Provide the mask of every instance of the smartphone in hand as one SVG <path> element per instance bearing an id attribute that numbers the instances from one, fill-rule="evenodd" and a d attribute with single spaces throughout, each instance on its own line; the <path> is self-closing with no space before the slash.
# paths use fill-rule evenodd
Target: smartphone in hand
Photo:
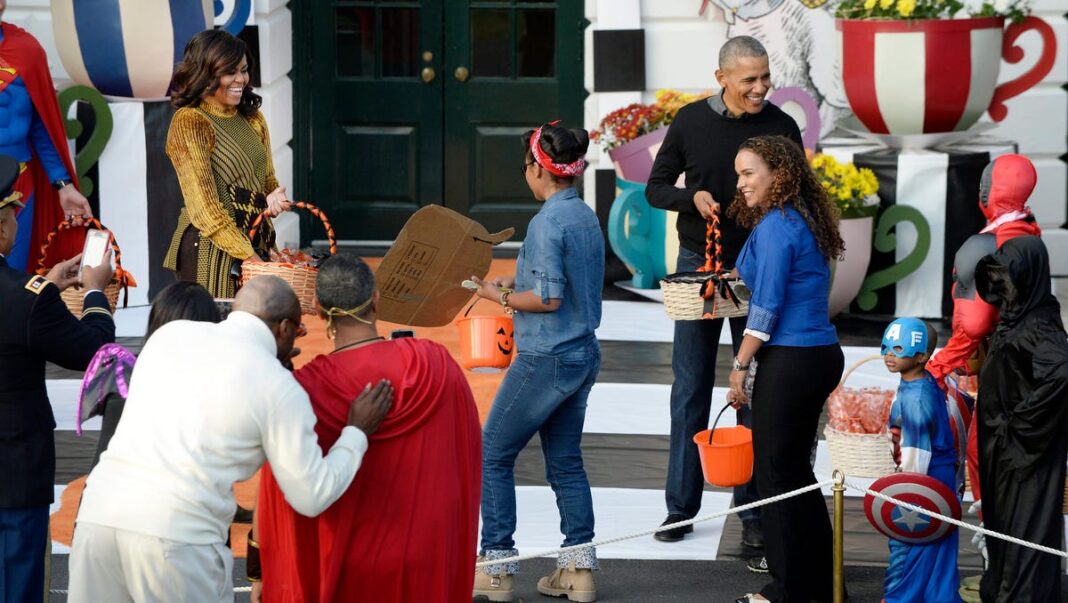
<path id="1" fill-rule="evenodd" d="M 80 277 L 82 270 L 85 266 L 94 267 L 101 265 L 109 245 L 111 237 L 111 233 L 105 230 L 89 229 L 86 234 L 83 250 L 78 272 Z"/>

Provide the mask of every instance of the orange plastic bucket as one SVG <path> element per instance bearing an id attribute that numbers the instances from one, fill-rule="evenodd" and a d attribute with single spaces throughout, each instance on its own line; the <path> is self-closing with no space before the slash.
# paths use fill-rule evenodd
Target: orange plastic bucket
<path id="1" fill-rule="evenodd" d="M 477 373 L 495 373 L 509 368 L 515 353 L 514 332 L 513 319 L 509 316 L 468 316 L 465 312 L 465 317 L 456 322 L 459 330 L 460 364 L 466 369 Z M 467 309 L 469 313 L 474 304 Z"/>
<path id="2" fill-rule="evenodd" d="M 693 441 L 698 447 L 703 474 L 706 481 L 715 486 L 724 487 L 732 487 L 746 484 L 752 477 L 754 459 L 751 430 L 743 426 L 716 428 L 719 419 L 719 415 L 711 430 L 705 430 L 695 434 Z"/>

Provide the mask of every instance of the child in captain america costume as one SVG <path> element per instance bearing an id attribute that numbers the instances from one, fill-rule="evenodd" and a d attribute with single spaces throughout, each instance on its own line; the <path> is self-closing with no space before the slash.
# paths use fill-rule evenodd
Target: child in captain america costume
<path id="1" fill-rule="evenodd" d="M 17 216 L 21 235 L 8 258 L 8 265 L 31 273 L 36 268 L 40 245 L 54 227 L 69 216 L 76 225 L 92 214 L 88 201 L 76 188 L 75 171 L 72 165 L 61 115 L 45 52 L 37 40 L 26 31 L 9 23 L 0 23 L 0 152 L 15 157 L 23 166 L 15 186 L 25 206 Z M 56 241 L 53 258 L 67 259 L 81 250 L 83 232 L 79 230 Z M 7 2 L 0 0 L 0 20 Z"/>
<path id="2" fill-rule="evenodd" d="M 900 471 L 925 474 L 942 482 L 954 492 L 957 488 L 957 472 L 960 460 L 959 449 L 955 443 L 944 393 L 925 367 L 936 345 L 936 335 L 927 323 L 915 318 L 899 318 L 890 324 L 884 334 L 881 351 L 888 370 L 902 377 L 889 417 L 889 428 L 894 440 L 894 457 Z M 925 544 L 909 544 L 892 539 L 888 541 L 890 558 L 884 581 L 884 602 L 889 603 L 957 603 L 961 601 L 958 591 L 960 581 L 957 565 L 959 533 L 955 530 L 940 540 Z"/>

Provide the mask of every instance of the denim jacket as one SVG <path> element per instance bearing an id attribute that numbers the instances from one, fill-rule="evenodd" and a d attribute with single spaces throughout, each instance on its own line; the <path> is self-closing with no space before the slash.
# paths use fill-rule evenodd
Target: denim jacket
<path id="1" fill-rule="evenodd" d="M 579 196 L 573 187 L 555 194 L 546 201 L 529 223 L 526 237 L 519 253 L 516 271 L 516 291 L 532 291 L 546 303 L 553 298 L 562 300 L 556 312 L 516 312 L 514 318 L 516 343 L 519 353 L 559 356 L 583 350 L 596 342 L 595 329 L 599 326 L 601 315 L 601 296 L 604 274 L 604 237 L 596 215 Z"/>

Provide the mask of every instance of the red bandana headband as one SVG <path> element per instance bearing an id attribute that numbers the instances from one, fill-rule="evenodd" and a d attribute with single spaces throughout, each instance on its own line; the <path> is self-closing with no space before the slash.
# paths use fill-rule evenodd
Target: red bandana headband
<path id="1" fill-rule="evenodd" d="M 550 157 L 541 149 L 540 144 L 542 130 L 541 126 L 534 131 L 530 141 L 530 150 L 533 157 L 538 164 L 552 174 L 558 177 L 574 177 L 582 175 L 587 165 L 584 156 L 580 156 L 577 160 L 571 163 L 554 163 Z M 554 120 L 547 125 L 555 126 L 560 123 L 560 120 Z"/>

